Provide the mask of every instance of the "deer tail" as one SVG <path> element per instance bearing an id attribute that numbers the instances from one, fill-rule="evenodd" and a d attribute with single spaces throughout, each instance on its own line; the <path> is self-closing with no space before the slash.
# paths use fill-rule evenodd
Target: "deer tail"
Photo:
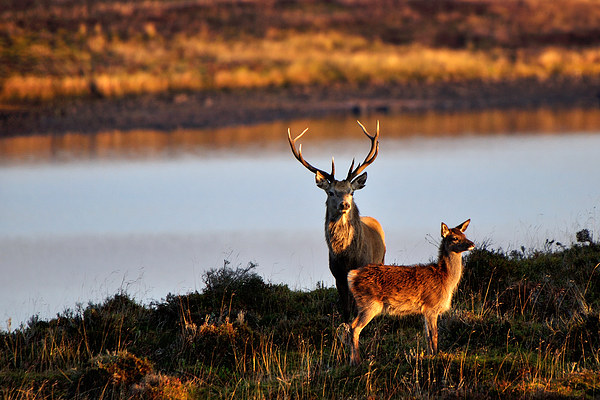
<path id="1" fill-rule="evenodd" d="M 359 270 L 357 269 L 353 269 L 348 272 L 347 278 L 350 291 L 353 292 L 354 281 L 358 274 Z"/>

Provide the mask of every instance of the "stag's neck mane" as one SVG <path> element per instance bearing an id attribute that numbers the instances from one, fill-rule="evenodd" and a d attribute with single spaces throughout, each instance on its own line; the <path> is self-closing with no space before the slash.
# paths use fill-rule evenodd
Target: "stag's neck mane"
<path id="1" fill-rule="evenodd" d="M 360 238 L 362 231 L 359 210 L 353 202 L 350 212 L 346 214 L 332 215 L 327 211 L 326 215 L 325 228 L 326 238 L 331 251 L 335 254 L 351 251 L 353 247 L 357 246 L 361 242 Z"/>

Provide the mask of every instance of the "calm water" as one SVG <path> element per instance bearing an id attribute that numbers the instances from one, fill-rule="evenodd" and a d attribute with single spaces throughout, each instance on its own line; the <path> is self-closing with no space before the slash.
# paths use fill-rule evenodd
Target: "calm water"
<path id="1" fill-rule="evenodd" d="M 68 135 L 58 138 L 0 139 L 0 269 L 3 289 L 0 293 L 0 329 L 7 329 L 9 317 L 13 328 L 35 313 L 46 319 L 79 303 L 100 301 L 122 289 L 140 301 L 160 300 L 170 293 L 184 293 L 203 288 L 202 273 L 228 260 L 233 266 L 258 262 L 257 272 L 269 281 L 286 283 L 295 288 L 313 288 L 319 280 L 334 285 L 328 269 L 323 227 L 325 194 L 314 185 L 314 177 L 291 156 L 285 135 L 289 125 L 296 134 L 309 125 L 303 148 L 305 158 L 326 170 L 333 154 L 340 174 L 344 174 L 353 156 L 362 161 L 370 145 L 352 118 L 336 118 L 314 121 L 290 121 L 258 126 L 205 131 L 107 133 L 91 136 Z M 440 221 L 455 225 L 471 217 L 470 238 L 495 248 L 543 247 L 547 238 L 570 245 L 576 231 L 587 227 L 597 239 L 600 232 L 600 112 L 579 110 L 539 112 L 493 111 L 471 114 L 428 114 L 408 116 L 381 116 L 380 157 L 368 169 L 367 187 L 354 195 L 362 214 L 377 217 L 386 231 L 387 262 L 405 263 L 426 262 L 436 255 Z M 375 117 L 363 119 L 368 129 L 375 130 Z"/>

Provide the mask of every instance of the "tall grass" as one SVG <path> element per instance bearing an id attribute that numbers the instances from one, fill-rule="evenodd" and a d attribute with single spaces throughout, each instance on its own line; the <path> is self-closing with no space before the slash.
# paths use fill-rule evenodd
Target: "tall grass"
<path id="1" fill-rule="evenodd" d="M 202 2 L 88 1 L 75 0 L 62 3 L 41 1 L 29 2 L 25 8 L 18 1 L 8 1 L 0 13 L 0 101 L 46 101 L 62 97 L 87 96 L 122 96 L 185 90 L 212 90 L 278 87 L 297 85 L 382 84 L 412 81 L 427 82 L 477 80 L 490 81 L 530 78 L 544 80 L 560 77 L 576 79 L 600 76 L 600 44 L 598 40 L 600 8 L 595 1 L 584 0 L 466 1 L 410 1 L 369 3 L 334 1 L 325 6 L 310 1 L 286 2 L 238 1 L 224 2 Z"/>
<path id="2" fill-rule="evenodd" d="M 59 97 L 99 95 L 109 97 L 186 90 L 214 90 L 277 87 L 304 85 L 332 85 L 341 83 L 362 84 L 377 84 L 415 82 L 440 82 L 474 80 L 489 81 L 515 80 L 525 78 L 547 79 L 559 76 L 569 78 L 596 77 L 600 75 L 600 48 L 572 49 L 556 47 L 547 47 L 518 51 L 504 49 L 478 50 L 424 47 L 418 44 L 400 45 L 368 40 L 362 37 L 333 31 L 316 33 L 292 33 L 250 40 L 245 38 L 223 39 L 201 36 L 176 36 L 169 40 L 148 43 L 133 39 L 108 38 L 99 41 L 96 35 L 85 39 L 85 45 L 73 48 L 65 44 L 46 49 L 43 53 L 58 53 L 52 61 L 34 54 L 40 51 L 40 45 L 32 45 L 22 49 L 22 56 L 34 59 L 40 64 L 47 63 L 60 65 L 61 70 L 53 73 L 33 72 L 14 71 L 4 79 L 0 93 L 0 100 L 48 100 Z M 109 55 L 111 59 L 102 61 Z"/>
<path id="3" fill-rule="evenodd" d="M 357 367 L 349 367 L 348 329 L 340 322 L 335 289 L 320 285 L 309 291 L 291 291 L 287 286 L 267 283 L 254 272 L 254 264 L 245 268 L 228 265 L 208 271 L 204 276 L 205 289 L 184 295 L 171 295 L 149 305 L 141 305 L 124 293 L 118 293 L 103 302 L 64 312 L 48 322 L 35 317 L 17 330 L 0 334 L 0 389 L 4 399 L 119 398 L 170 399 L 207 398 L 414 398 L 435 397 L 594 398 L 600 395 L 600 292 L 599 279 L 600 244 L 583 235 L 584 242 L 561 248 L 555 246 L 542 251 L 501 252 L 481 246 L 465 259 L 465 274 L 451 311 L 440 319 L 440 355 L 433 357 L 425 356 L 422 323 L 418 317 L 378 318 L 363 331 L 365 361 Z"/>

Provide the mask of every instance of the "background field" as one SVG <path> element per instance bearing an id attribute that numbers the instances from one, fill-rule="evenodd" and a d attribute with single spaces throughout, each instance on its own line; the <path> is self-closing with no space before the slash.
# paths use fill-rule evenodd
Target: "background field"
<path id="1" fill-rule="evenodd" d="M 543 81 L 561 79 L 580 80 L 600 76 L 600 4 L 595 0 L 423 1 L 330 1 L 325 3 L 309 1 L 163 1 L 6 0 L 0 12 L 0 102 L 43 101 L 66 97 L 118 97 L 143 94 L 205 90 L 230 90 L 254 88 L 284 88 L 300 86 L 375 85 L 469 81 L 490 82 L 532 79 Z"/>

